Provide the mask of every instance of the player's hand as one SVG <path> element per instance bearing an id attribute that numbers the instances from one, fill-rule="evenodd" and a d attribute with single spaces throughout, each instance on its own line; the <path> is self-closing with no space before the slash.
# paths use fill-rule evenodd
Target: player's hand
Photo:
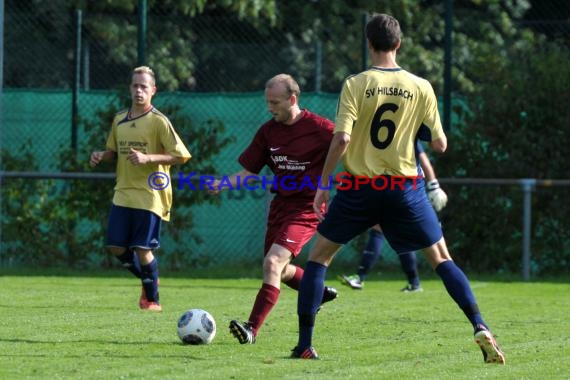
<path id="1" fill-rule="evenodd" d="M 440 211 L 446 206 L 448 198 L 446 193 L 441 189 L 438 181 L 435 179 L 426 183 L 426 187 L 428 199 L 434 208 L 436 212 Z"/>
<path id="2" fill-rule="evenodd" d="M 130 152 L 127 156 L 127 160 L 128 160 L 134 165 L 139 165 L 146 164 L 150 162 L 150 160 L 149 156 L 143 153 L 132 148 L 131 147 Z"/>
<path id="3" fill-rule="evenodd" d="M 208 188 L 208 193 L 216 195 L 220 193 L 221 191 L 219 188 L 221 181 L 217 179 L 215 180 L 214 180 Z"/>
<path id="4" fill-rule="evenodd" d="M 324 189 L 318 188 L 314 200 L 313 205 L 313 209 L 319 221 L 322 221 L 327 210 L 328 203 L 330 196 L 330 190 L 326 190 Z"/>
<path id="5" fill-rule="evenodd" d="M 91 153 L 91 154 L 89 163 L 91 167 L 94 167 L 99 164 L 102 160 L 104 156 L 104 152 L 102 151 L 95 151 Z"/>

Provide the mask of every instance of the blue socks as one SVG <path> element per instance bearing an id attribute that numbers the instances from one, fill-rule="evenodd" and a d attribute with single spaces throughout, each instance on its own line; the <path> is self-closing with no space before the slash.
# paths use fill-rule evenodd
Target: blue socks
<path id="1" fill-rule="evenodd" d="M 420 283 L 419 274 L 417 270 L 417 258 L 415 252 L 411 252 L 407 253 L 403 253 L 398 255 L 400 260 L 401 266 L 408 279 L 408 283 L 415 287 L 419 287 Z"/>
<path id="2" fill-rule="evenodd" d="M 155 257 L 149 264 L 145 265 L 141 265 L 141 272 L 142 274 L 141 279 L 144 290 L 148 301 L 153 302 L 159 302 L 158 285 L 158 263 Z"/>
<path id="3" fill-rule="evenodd" d="M 142 276 L 140 264 L 138 259 L 138 255 L 131 249 L 127 249 L 122 255 L 116 256 L 122 264 L 122 266 L 128 270 L 139 279 Z"/>
<path id="4" fill-rule="evenodd" d="M 299 336 L 298 348 L 303 349 L 311 346 L 316 313 L 322 302 L 324 287 L 324 281 L 327 271 L 327 267 L 321 264 L 309 260 L 306 265 L 303 277 L 300 285 L 298 297 Z"/>
<path id="5" fill-rule="evenodd" d="M 372 268 L 381 256 L 381 251 L 383 244 L 384 240 L 384 236 L 382 232 L 379 232 L 370 228 L 368 241 L 362 255 L 358 270 L 358 274 L 361 281 L 364 281 L 371 268 Z"/>
<path id="6" fill-rule="evenodd" d="M 483 320 L 474 295 L 472 292 L 468 279 L 460 268 L 452 261 L 448 260 L 438 265 L 435 269 L 436 273 L 440 276 L 449 294 L 462 310 L 473 326 L 475 330 L 478 324 L 486 325 Z"/>

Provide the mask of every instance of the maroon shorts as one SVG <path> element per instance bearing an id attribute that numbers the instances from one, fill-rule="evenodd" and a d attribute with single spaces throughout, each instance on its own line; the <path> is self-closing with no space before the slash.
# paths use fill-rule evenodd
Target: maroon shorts
<path id="1" fill-rule="evenodd" d="M 265 247 L 264 254 L 265 256 L 273 244 L 277 244 L 289 250 L 295 258 L 300 253 L 303 247 L 313 236 L 316 230 L 318 224 L 318 220 L 313 210 L 313 200 L 295 200 L 284 198 L 276 197 L 271 202 L 267 225 L 267 231 L 265 237 Z"/>

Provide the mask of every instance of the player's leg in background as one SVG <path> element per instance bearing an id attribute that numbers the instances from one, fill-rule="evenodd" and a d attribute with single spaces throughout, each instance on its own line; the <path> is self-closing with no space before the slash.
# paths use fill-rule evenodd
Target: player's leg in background
<path id="1" fill-rule="evenodd" d="M 283 272 L 282 279 L 283 283 L 292 289 L 298 291 L 303 275 L 304 271 L 301 267 L 291 264 L 287 264 Z"/>
<path id="2" fill-rule="evenodd" d="M 369 230 L 369 235 L 367 244 L 363 252 L 357 273 L 359 277 L 361 282 L 363 282 L 366 280 L 367 276 L 372 268 L 377 262 L 381 256 L 381 252 L 384 241 L 384 236 L 379 226 L 375 226 Z"/>
<path id="3" fill-rule="evenodd" d="M 401 290 L 404 292 L 419 292 L 423 291 L 420 285 L 420 280 L 419 273 L 417 265 L 417 257 L 416 252 L 409 252 L 407 253 L 402 253 L 398 255 L 403 272 L 405 273 L 408 281 L 408 284 Z"/>
<path id="4" fill-rule="evenodd" d="M 368 239 L 365 248 L 362 253 L 358 268 L 357 273 L 352 275 L 344 275 L 338 276 L 342 283 L 354 289 L 362 289 L 367 276 L 370 272 L 381 256 L 382 247 L 384 242 L 384 236 L 379 225 L 376 225 L 368 230 Z"/>

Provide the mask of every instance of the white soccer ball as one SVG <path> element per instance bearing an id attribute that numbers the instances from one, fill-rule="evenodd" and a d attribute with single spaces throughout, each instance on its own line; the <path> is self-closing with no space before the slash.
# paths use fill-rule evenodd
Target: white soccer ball
<path id="1" fill-rule="evenodd" d="M 182 314 L 177 323 L 177 332 L 179 337 L 184 344 L 198 345 L 201 344 L 207 344 L 211 343 L 215 336 L 216 332 L 216 323 L 211 314 L 204 310 L 200 309 L 190 309 Z"/>

